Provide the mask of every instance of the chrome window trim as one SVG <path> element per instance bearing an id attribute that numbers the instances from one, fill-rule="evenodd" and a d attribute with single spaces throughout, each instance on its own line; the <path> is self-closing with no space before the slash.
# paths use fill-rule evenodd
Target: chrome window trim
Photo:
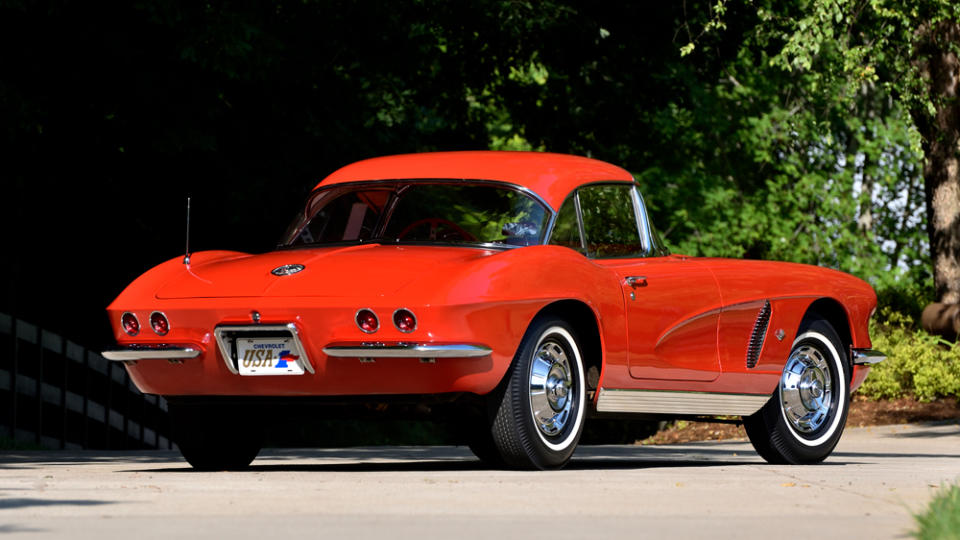
<path id="1" fill-rule="evenodd" d="M 556 211 L 553 211 L 551 216 L 548 221 L 547 226 L 545 230 L 545 234 L 542 236 L 540 245 L 545 245 L 549 244 L 549 240 L 552 236 L 559 214 L 560 209 L 562 208 L 562 204 Z M 517 246 L 511 246 L 514 247 L 519 247 Z"/>
<path id="2" fill-rule="evenodd" d="M 641 206 L 643 210 L 644 220 L 646 228 L 646 234 L 649 240 L 650 248 L 649 252 L 647 256 L 665 256 L 670 255 L 670 252 L 662 242 L 658 240 L 658 237 L 653 227 L 652 221 L 646 207 L 645 199 L 639 189 L 638 185 L 634 182 L 634 187 Z"/>
<path id="3" fill-rule="evenodd" d="M 578 193 L 579 187 L 572 190 L 563 200 L 553 217 L 546 235 L 544 237 L 542 245 L 555 245 L 551 243 L 560 211 L 568 201 L 572 198 L 577 221 L 578 232 L 580 240 L 580 254 L 586 256 L 586 246 Z"/>
<path id="4" fill-rule="evenodd" d="M 195 358 L 201 354 L 200 350 L 191 346 L 161 345 L 134 345 L 114 348 L 103 351 L 100 355 L 107 360 L 124 362 L 129 361 L 160 359 L 164 360 L 179 359 L 188 359 Z"/>
<path id="5" fill-rule="evenodd" d="M 469 358 L 486 356 L 492 353 L 492 349 L 486 345 L 463 344 L 454 343 L 450 344 L 441 344 L 402 342 L 386 343 L 382 342 L 362 343 L 334 343 L 324 347 L 323 351 L 328 357 L 347 358 Z"/>
<path id="6" fill-rule="evenodd" d="M 289 251 L 303 249 L 332 248 L 367 245 L 374 246 L 392 246 L 396 245 L 409 246 L 440 247 L 456 247 L 472 249 L 489 250 L 498 250 L 503 251 L 522 248 L 528 246 L 511 245 L 496 243 L 466 243 L 418 241 L 407 241 L 402 243 L 377 241 L 343 241 L 324 244 L 304 244 L 292 246 L 278 246 L 276 250 Z"/>
<path id="7" fill-rule="evenodd" d="M 635 183 L 631 191 L 631 197 L 634 207 L 634 212 L 641 241 L 644 251 L 644 256 L 649 256 L 653 251 L 653 244 L 650 232 L 649 220 L 644 202 Z"/>
<path id="8" fill-rule="evenodd" d="M 579 188 L 573 192 L 574 206 L 576 214 L 577 223 L 582 252 L 585 256 L 589 257 L 587 246 L 581 206 L 579 194 Z"/>
<path id="9" fill-rule="evenodd" d="M 296 325 L 292 323 L 281 325 L 264 325 L 260 324 L 252 325 L 225 325 L 215 327 L 214 332 L 215 339 L 222 359 L 231 373 L 239 375 L 239 371 L 232 365 L 232 360 L 228 352 L 227 345 L 224 335 L 225 333 L 242 332 L 289 332 L 298 350 L 299 356 L 296 362 L 307 372 L 314 374 L 315 370 L 310 362 L 305 349 L 300 339 L 299 333 Z"/>

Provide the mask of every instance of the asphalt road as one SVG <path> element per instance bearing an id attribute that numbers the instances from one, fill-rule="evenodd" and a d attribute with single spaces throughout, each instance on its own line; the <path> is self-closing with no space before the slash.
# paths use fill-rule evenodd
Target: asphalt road
<path id="1" fill-rule="evenodd" d="M 762 463 L 747 442 L 703 443 L 655 447 L 611 446 L 581 448 L 566 470 L 550 472 L 497 471 L 483 468 L 465 448 L 446 447 L 418 448 L 399 447 L 325 450 L 267 450 L 244 472 L 193 473 L 175 452 L 25 452 L 0 454 L 0 536 L 11 539 L 189 538 L 193 537 L 253 539 L 300 537 L 343 538 L 543 538 L 547 539 L 628 537 L 733 538 L 903 538 L 913 526 L 911 513 L 922 510 L 939 485 L 960 478 L 960 422 L 949 424 L 848 429 L 833 456 L 820 466 L 772 466 Z"/>

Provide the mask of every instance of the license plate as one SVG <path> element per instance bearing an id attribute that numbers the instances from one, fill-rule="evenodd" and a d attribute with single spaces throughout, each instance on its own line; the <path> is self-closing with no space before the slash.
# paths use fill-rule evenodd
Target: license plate
<path id="1" fill-rule="evenodd" d="M 300 375 L 305 372 L 299 360 L 299 351 L 295 344 L 294 339 L 290 338 L 236 338 L 238 368 L 239 374 L 247 376 L 272 375 Z"/>

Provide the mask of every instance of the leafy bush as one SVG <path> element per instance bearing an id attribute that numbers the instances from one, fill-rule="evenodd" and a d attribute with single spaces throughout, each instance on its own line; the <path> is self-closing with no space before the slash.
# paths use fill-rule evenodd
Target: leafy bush
<path id="1" fill-rule="evenodd" d="M 889 307 L 883 307 L 871 326 L 873 348 L 887 354 L 887 360 L 874 367 L 858 392 L 872 399 L 895 399 L 909 394 L 922 401 L 928 401 L 941 397 L 960 396 L 960 345 L 944 341 L 917 328 L 913 317 L 893 310 Z"/>
<path id="2" fill-rule="evenodd" d="M 935 496 L 924 513 L 914 515 L 919 529 L 913 534 L 917 539 L 925 540 L 960 539 L 960 487 L 953 485 L 943 489 Z"/>
<path id="3" fill-rule="evenodd" d="M 936 297 L 932 278 L 917 280 L 898 279 L 892 274 L 880 274 L 877 284 L 871 283 L 875 288 L 878 299 L 878 306 L 882 306 L 875 320 L 879 320 L 883 325 L 904 324 L 912 328 L 919 319 L 924 308 Z M 909 320 L 902 320 L 904 315 L 909 316 Z M 887 307 L 887 314 L 881 309 Z M 892 315 L 893 321 L 891 321 L 891 312 L 898 315 Z"/>

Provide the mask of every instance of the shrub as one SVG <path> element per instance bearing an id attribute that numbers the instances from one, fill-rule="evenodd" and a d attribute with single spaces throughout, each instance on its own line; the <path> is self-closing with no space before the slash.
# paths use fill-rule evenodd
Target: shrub
<path id="1" fill-rule="evenodd" d="M 960 396 L 960 346 L 943 340 L 916 328 L 912 317 L 886 307 L 881 309 L 871 326 L 873 348 L 887 354 L 887 360 L 874 366 L 859 392 L 872 399 L 895 399 L 909 394 L 924 402 L 941 397 Z"/>

